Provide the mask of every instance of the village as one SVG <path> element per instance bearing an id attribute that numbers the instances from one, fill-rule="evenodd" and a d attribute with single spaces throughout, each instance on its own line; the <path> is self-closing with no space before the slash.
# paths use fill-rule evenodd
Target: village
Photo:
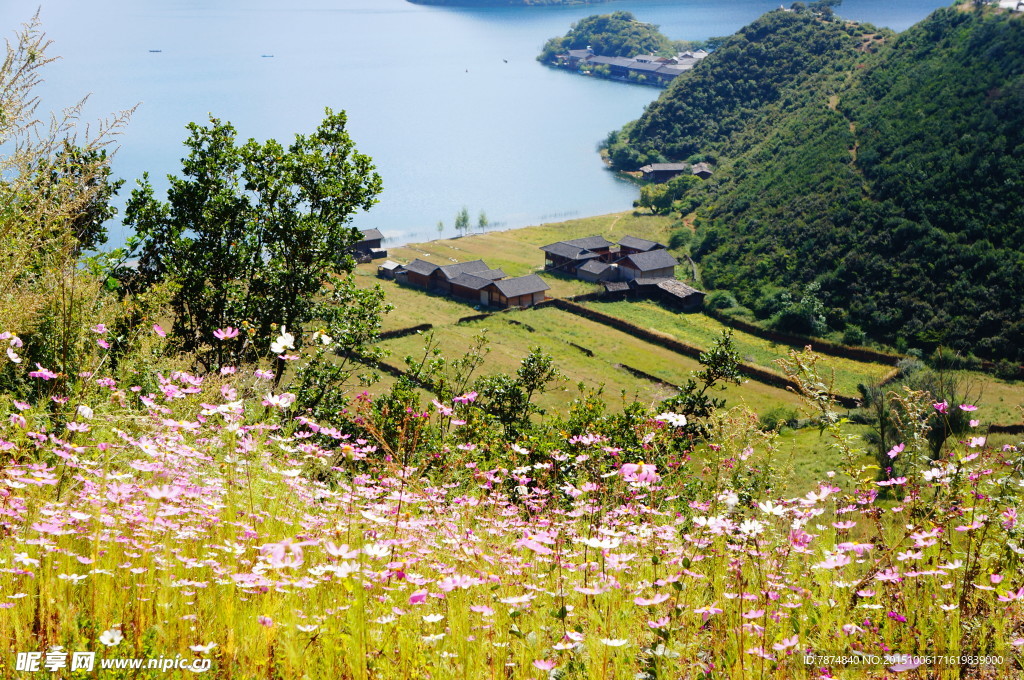
<path id="1" fill-rule="evenodd" d="M 569 50 L 564 54 L 555 55 L 555 66 L 585 73 L 600 75 L 613 79 L 632 81 L 665 87 L 678 76 L 690 70 L 708 56 L 708 52 L 701 50 L 680 52 L 674 58 L 649 54 L 632 57 L 614 57 L 597 55 L 589 46 L 586 49 Z"/>
<path id="2" fill-rule="evenodd" d="M 542 270 L 545 274 L 598 284 L 604 289 L 600 296 L 609 300 L 645 298 L 658 301 L 679 311 L 698 311 L 703 303 L 704 293 L 675 278 L 675 268 L 679 263 L 662 243 L 630 235 L 621 236 L 616 244 L 602 236 L 595 235 L 550 243 L 539 247 L 538 261 L 543 256 Z M 552 287 L 536 272 L 511 278 L 500 268 L 490 266 L 482 259 L 440 264 L 417 258 L 403 264 L 389 260 L 377 267 L 378 278 L 393 280 L 402 285 L 445 296 L 484 308 L 506 309 L 532 307 L 544 301 Z M 362 232 L 364 238 L 355 247 L 358 259 L 366 260 L 387 257 L 379 230 L 371 229 Z"/>

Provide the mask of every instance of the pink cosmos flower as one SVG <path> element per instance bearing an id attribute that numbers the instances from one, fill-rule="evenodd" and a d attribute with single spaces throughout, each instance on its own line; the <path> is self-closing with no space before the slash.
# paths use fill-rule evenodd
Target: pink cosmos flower
<path id="1" fill-rule="evenodd" d="M 549 671 L 555 668 L 557 664 L 554 660 L 535 660 L 532 665 L 540 670 Z"/>
<path id="2" fill-rule="evenodd" d="M 410 594 L 409 601 L 409 605 L 415 605 L 424 604 L 428 595 L 428 591 L 424 589 L 420 589 Z"/>
<path id="3" fill-rule="evenodd" d="M 166 333 L 162 327 L 158 324 L 153 324 L 152 328 L 155 334 L 162 338 L 166 337 Z"/>
<path id="4" fill-rule="evenodd" d="M 477 399 L 478 393 L 474 391 L 453 398 L 453 402 L 457 403 L 466 404 L 472 403 Z"/>
<path id="5" fill-rule="evenodd" d="M 29 377 L 38 378 L 48 381 L 49 380 L 56 379 L 59 375 L 43 367 L 37 362 L 36 366 L 38 370 L 28 373 Z"/>
<path id="6" fill-rule="evenodd" d="M 631 483 L 642 483 L 654 484 L 661 480 L 660 476 L 655 465 L 642 463 L 636 464 L 628 463 L 621 466 L 620 472 L 624 480 Z"/>
<path id="7" fill-rule="evenodd" d="M 971 412 L 975 411 L 979 408 L 974 405 L 964 404 L 960 404 L 959 409 L 966 412 Z"/>
<path id="8" fill-rule="evenodd" d="M 896 445 L 889 450 L 888 455 L 892 460 L 899 454 L 903 452 L 905 448 L 905 443 L 901 443 Z"/>
<path id="9" fill-rule="evenodd" d="M 716 607 L 715 605 L 711 605 L 692 610 L 696 613 L 702 615 L 702 620 L 706 622 L 713 615 L 724 612 L 724 610 Z"/>
<path id="10" fill-rule="evenodd" d="M 944 414 L 948 413 L 948 402 L 944 401 L 940 402 L 934 403 L 932 405 L 935 410 L 939 413 Z"/>
<path id="11" fill-rule="evenodd" d="M 238 336 L 240 332 L 238 328 L 230 327 L 230 326 L 213 332 L 214 337 L 219 340 L 225 340 L 234 338 Z"/>
<path id="12" fill-rule="evenodd" d="M 100 323 L 90 329 L 94 332 L 98 334 L 105 334 L 108 330 L 104 323 Z"/>
<path id="13" fill-rule="evenodd" d="M 669 599 L 670 595 L 667 593 L 659 593 L 650 598 L 645 598 L 637 597 L 634 599 L 634 603 L 640 606 L 653 606 L 661 603 Z"/>

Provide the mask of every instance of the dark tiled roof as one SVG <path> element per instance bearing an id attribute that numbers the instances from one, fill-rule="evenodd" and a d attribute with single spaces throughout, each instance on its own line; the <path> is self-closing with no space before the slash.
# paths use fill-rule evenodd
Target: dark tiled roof
<path id="1" fill-rule="evenodd" d="M 500 293 L 507 298 L 512 298 L 544 291 L 551 289 L 540 276 L 533 274 L 525 276 L 512 278 L 493 282 Z"/>
<path id="2" fill-rule="evenodd" d="M 613 244 L 602 236 L 590 236 L 571 240 L 564 241 L 566 244 L 588 250 L 595 250 L 608 248 Z"/>
<path id="3" fill-rule="evenodd" d="M 635 64 L 634 60 L 630 58 L 620 57 L 613 57 L 595 56 L 588 60 L 590 63 L 597 64 L 602 64 L 612 66 L 629 67 Z"/>
<path id="4" fill-rule="evenodd" d="M 654 287 L 667 280 L 665 276 L 643 275 L 629 281 L 631 288 L 648 287 Z"/>
<path id="5" fill-rule="evenodd" d="M 466 273 L 460 274 L 450 280 L 451 286 L 457 286 L 473 290 L 481 290 L 492 283 L 492 279 L 482 277 L 477 274 L 480 274 L 476 272 L 472 274 Z"/>
<path id="6" fill-rule="evenodd" d="M 620 292 L 624 291 L 629 290 L 630 287 L 628 282 L 605 282 L 604 285 L 606 292 Z"/>
<path id="7" fill-rule="evenodd" d="M 692 171 L 693 174 L 704 173 L 713 174 L 713 168 L 707 162 L 703 162 L 697 164 L 693 166 Z"/>
<path id="8" fill-rule="evenodd" d="M 568 50 L 568 56 L 581 59 L 586 59 L 594 55 L 593 51 L 588 49 L 578 49 L 574 50 L 570 49 L 572 50 Z"/>
<path id="9" fill-rule="evenodd" d="M 641 167 L 640 170 L 645 173 L 659 171 L 685 171 L 690 169 L 690 165 L 686 163 L 656 163 Z"/>
<path id="10" fill-rule="evenodd" d="M 609 265 L 598 260 L 591 260 L 579 267 L 578 271 L 599 275 L 603 273 L 609 269 Z"/>
<path id="11" fill-rule="evenodd" d="M 465 262 L 441 266 L 440 270 L 443 276 L 450 280 L 462 273 L 472 273 L 489 270 L 489 267 L 481 260 L 475 260 L 473 261 Z"/>
<path id="12" fill-rule="evenodd" d="M 681 281 L 673 279 L 664 280 L 657 284 L 658 288 L 678 298 L 683 299 L 694 294 L 704 295 L 704 293 Z"/>
<path id="13" fill-rule="evenodd" d="M 632 236 L 624 236 L 619 242 L 620 246 L 646 252 L 655 249 L 663 249 L 666 247 L 660 243 Z"/>
<path id="14" fill-rule="evenodd" d="M 550 254 L 572 260 L 581 260 L 599 257 L 599 255 L 590 251 L 585 248 L 573 245 L 566 242 L 559 242 L 540 247 L 541 250 Z"/>
<path id="15" fill-rule="evenodd" d="M 375 228 L 370 228 L 372 229 L 361 230 L 362 237 L 362 241 L 377 240 L 383 239 L 383 235 L 379 230 Z"/>
<path id="16" fill-rule="evenodd" d="M 439 269 L 439 265 L 434 264 L 418 258 L 417 258 L 403 267 L 407 271 L 419 274 L 425 276 L 429 276 Z"/>
<path id="17" fill-rule="evenodd" d="M 647 252 L 632 254 L 623 259 L 624 262 L 631 262 L 638 271 L 645 272 L 652 271 L 676 266 L 679 263 L 666 250 L 658 249 Z"/>

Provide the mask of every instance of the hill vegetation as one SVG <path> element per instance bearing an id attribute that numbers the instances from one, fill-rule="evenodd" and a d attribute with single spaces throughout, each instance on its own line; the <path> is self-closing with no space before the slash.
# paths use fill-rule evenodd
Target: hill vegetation
<path id="1" fill-rule="evenodd" d="M 1024 264 L 1021 192 L 1024 173 L 1022 126 L 1024 115 L 1024 23 L 1016 16 L 971 4 L 944 8 L 899 36 L 832 18 L 819 11 L 772 12 L 728 39 L 698 69 L 678 79 L 642 117 L 608 138 L 608 154 L 617 169 L 630 170 L 654 160 L 710 160 L 718 163 L 715 179 L 686 191 L 676 207 L 695 214 L 694 252 L 709 287 L 727 289 L 762 319 L 799 332 L 867 334 L 902 348 L 917 347 L 928 352 L 941 345 L 995 359 L 1024 362 Z"/>

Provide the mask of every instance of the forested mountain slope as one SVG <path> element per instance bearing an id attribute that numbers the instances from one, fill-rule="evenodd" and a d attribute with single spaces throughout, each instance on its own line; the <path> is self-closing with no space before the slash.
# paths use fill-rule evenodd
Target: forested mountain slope
<path id="1" fill-rule="evenodd" d="M 884 340 L 929 349 L 941 344 L 987 357 L 1024 361 L 1024 139 L 1024 22 L 1020 15 L 963 5 L 942 9 L 897 37 L 872 28 L 822 19 L 810 13 L 772 12 L 731 38 L 692 73 L 679 79 L 640 119 L 609 139 L 614 165 L 625 170 L 653 160 L 682 160 L 700 154 L 718 161 L 716 176 L 685 198 L 685 210 L 699 204 L 694 254 L 702 264 L 706 285 L 730 289 L 760 316 L 769 317 L 810 290 L 824 303 L 823 321 L 837 331 L 855 325 Z"/>

